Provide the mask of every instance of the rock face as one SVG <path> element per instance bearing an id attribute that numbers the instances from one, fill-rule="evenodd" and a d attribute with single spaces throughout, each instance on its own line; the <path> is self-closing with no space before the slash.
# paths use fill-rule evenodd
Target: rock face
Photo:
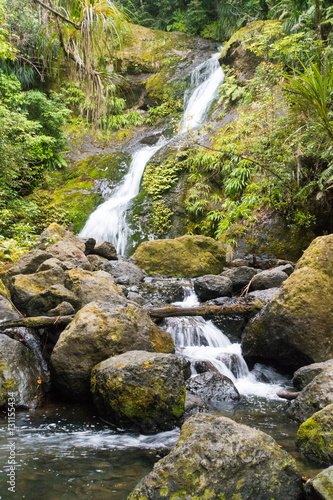
<path id="1" fill-rule="evenodd" d="M 91 379 L 91 386 L 94 402 L 99 411 L 100 415 L 118 426 L 141 432 L 148 433 L 172 429 L 179 424 L 185 409 L 185 397 L 186 393 L 182 369 L 183 361 L 171 354 L 153 353 L 141 351 L 130 351 L 102 362 L 93 369 Z"/>
<path id="2" fill-rule="evenodd" d="M 240 396 L 238 391 L 231 380 L 227 377 L 219 373 L 213 372 L 205 372 L 189 379 L 186 385 L 187 390 L 200 398 L 211 408 L 217 409 L 225 406 L 225 405 L 239 400 Z"/>
<path id="3" fill-rule="evenodd" d="M 33 354 L 29 349 L 19 342 L 1 334 L 0 337 L 0 407 L 6 406 L 9 392 L 14 392 L 16 407 L 35 408 L 39 398 L 42 394 L 41 386 L 38 382 L 41 378 L 41 373 L 37 367 L 36 360 Z"/>
<path id="4" fill-rule="evenodd" d="M 301 498 L 301 477 L 296 468 L 293 460 L 285 451 L 281 450 L 271 437 L 259 431 L 237 423 L 227 418 L 206 414 L 198 414 L 187 420 L 183 426 L 178 443 L 171 453 L 155 464 L 153 471 L 144 478 L 129 496 L 127 500 L 159 500 L 163 497 L 167 500 L 182 498 L 190 499 L 201 498 L 221 499 L 264 500 L 295 500 Z"/>
<path id="5" fill-rule="evenodd" d="M 114 304 L 99 302 L 92 302 L 83 307 L 76 315 L 73 321 L 61 334 L 51 356 L 51 367 L 54 383 L 64 396 L 79 400 L 87 399 L 90 394 L 90 378 L 92 367 L 111 356 L 118 355 L 131 350 L 139 350 L 161 352 L 174 352 L 174 344 L 171 336 L 158 328 L 151 320 L 147 313 L 142 309 L 133 305 Z"/>
<path id="6" fill-rule="evenodd" d="M 245 356 L 277 361 L 288 368 L 295 369 L 307 364 L 324 361 L 333 357 L 333 344 L 331 332 L 332 327 L 331 323 L 333 314 L 333 234 L 317 238 L 310 245 L 296 266 L 296 270 L 283 284 L 280 290 L 271 301 L 248 325 L 245 331 L 242 342 L 243 353 Z"/>
<path id="7" fill-rule="evenodd" d="M 313 415 L 301 425 L 297 433 L 297 438 L 296 443 L 301 453 L 311 460 L 320 464 L 329 465 L 333 465 L 333 403 Z"/>
<path id="8" fill-rule="evenodd" d="M 305 495 L 306 500 L 331 500 L 333 497 L 333 465 L 321 472 L 310 481 L 304 485 Z"/>
<path id="9" fill-rule="evenodd" d="M 142 243 L 138 248 L 133 256 L 135 262 L 140 268 L 145 270 L 148 274 L 157 273 L 168 276 L 181 276 L 185 277 L 200 276 L 207 274 L 218 274 L 222 272 L 225 261 L 225 252 L 221 244 L 210 238 L 202 236 L 183 236 L 179 238 L 150 241 Z"/>
<path id="10" fill-rule="evenodd" d="M 298 421 L 303 422 L 312 416 L 316 412 L 333 403 L 333 367 L 331 364 L 327 364 L 325 369 L 322 370 L 319 374 L 315 376 L 311 382 L 307 384 L 296 399 L 292 401 L 287 411 L 288 415 L 292 418 Z"/>
<path id="11" fill-rule="evenodd" d="M 231 296 L 233 288 L 232 281 L 226 276 L 207 275 L 194 279 L 194 287 L 195 291 L 199 298 L 202 302 L 210 300 L 218 297 Z"/>

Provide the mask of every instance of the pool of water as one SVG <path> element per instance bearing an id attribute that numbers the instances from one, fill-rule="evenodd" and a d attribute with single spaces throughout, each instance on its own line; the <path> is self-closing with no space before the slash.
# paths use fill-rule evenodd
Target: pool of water
<path id="1" fill-rule="evenodd" d="M 150 436 L 116 432 L 94 414 L 92 409 L 85 407 L 65 404 L 49 404 L 47 407 L 34 412 L 21 412 L 16 415 L 16 491 L 12 498 L 32 500 L 70 500 L 74 499 L 87 500 L 124 500 L 141 478 L 151 471 L 153 464 L 168 452 L 176 444 L 179 434 L 179 429 Z M 294 457 L 302 474 L 311 478 L 320 471 L 297 453 L 294 442 L 298 426 L 286 416 L 285 411 L 288 403 L 282 400 L 271 400 L 255 397 L 250 397 L 233 408 L 217 412 L 238 422 L 254 427 L 271 435 L 279 445 Z M 11 497 L 8 488 L 6 475 L 8 454 L 8 431 L 6 418 L 4 414 L 0 421 L 0 448 L 1 460 L 0 499 L 5 500 Z"/>

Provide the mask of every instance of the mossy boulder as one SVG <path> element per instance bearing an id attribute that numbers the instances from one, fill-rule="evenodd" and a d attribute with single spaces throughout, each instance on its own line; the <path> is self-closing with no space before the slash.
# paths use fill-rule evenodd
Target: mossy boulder
<path id="1" fill-rule="evenodd" d="M 101 416 L 118 426 L 145 433 L 152 433 L 171 429 L 180 424 L 185 408 L 185 398 L 186 394 L 183 371 L 183 361 L 172 354 L 152 353 L 141 351 L 130 351 L 121 355 L 110 358 L 100 363 L 93 369 L 91 379 L 91 390 L 93 395 L 94 403 L 98 409 Z"/>
<path id="2" fill-rule="evenodd" d="M 8 397 L 9 393 L 15 393 L 15 402 L 16 408 L 21 407 L 33 409 L 35 407 L 42 396 L 42 391 L 40 383 L 41 379 L 41 372 L 37 364 L 36 360 L 32 351 L 19 342 L 6 336 L 1 334 L 0 337 L 0 407 L 7 406 Z"/>
<path id="3" fill-rule="evenodd" d="M 306 500 L 331 500 L 333 497 L 333 466 L 332 466 L 322 471 L 312 479 L 304 485 L 305 496 Z"/>
<path id="4" fill-rule="evenodd" d="M 296 269 L 282 285 L 279 291 L 272 300 L 247 326 L 242 341 L 243 354 L 248 357 L 276 361 L 290 369 L 297 369 L 306 364 L 325 361 L 333 357 L 332 323 L 333 311 L 333 275 L 331 262 L 333 258 L 333 235 L 319 237 L 310 245 L 298 263 Z"/>
<path id="5" fill-rule="evenodd" d="M 218 274 L 222 271 L 225 264 L 225 251 L 221 244 L 211 238 L 202 236 L 183 236 L 179 238 L 150 241 L 142 243 L 138 248 L 133 256 L 135 262 L 140 268 L 145 270 L 148 274 L 157 273 L 168 276 L 181 276 L 185 277 L 196 276 L 201 276 L 207 274 Z"/>
<path id="6" fill-rule="evenodd" d="M 215 499 L 222 500 L 269 500 L 273 499 L 286 500 L 301 499 L 302 480 L 292 457 L 278 447 L 277 443 L 269 436 L 262 432 L 237 423 L 229 419 L 209 414 L 197 414 L 186 421 L 182 428 L 178 443 L 171 453 L 155 464 L 153 471 L 143 479 L 129 496 L 127 500 L 159 500 L 163 497 L 167 500 L 182 498 L 201 500 Z"/>
<path id="7" fill-rule="evenodd" d="M 115 297 L 113 301 L 103 302 L 92 302 L 84 306 L 76 315 L 71 323 L 61 334 L 54 348 L 51 358 L 51 370 L 54 384 L 65 397 L 78 401 L 88 399 L 90 395 L 90 378 L 92 367 L 111 356 L 119 355 L 131 350 L 141 350 L 155 352 L 174 352 L 174 345 L 171 335 L 159 329 L 151 320 L 147 312 L 142 309 L 131 304 L 127 304 Z"/>
<path id="8" fill-rule="evenodd" d="M 297 397 L 296 399 L 292 401 L 287 411 L 288 416 L 298 421 L 303 422 L 312 416 L 316 412 L 324 408 L 329 405 L 333 404 L 333 364 L 327 364 L 322 371 L 315 376 L 311 382 L 307 384 Z"/>
<path id="9" fill-rule="evenodd" d="M 297 433 L 296 444 L 302 454 L 311 460 L 320 464 L 329 465 L 333 465 L 333 404 L 327 406 L 323 409 L 315 413 L 301 425 Z"/>

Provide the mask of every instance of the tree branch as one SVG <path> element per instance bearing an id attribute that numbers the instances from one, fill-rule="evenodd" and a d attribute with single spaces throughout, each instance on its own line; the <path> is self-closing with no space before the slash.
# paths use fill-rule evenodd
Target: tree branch
<path id="1" fill-rule="evenodd" d="M 75 29 L 80 30 L 81 30 L 81 24 L 78 24 L 74 22 L 67 18 L 63 15 L 58 12 L 51 7 L 39 0 L 33 0 L 33 1 L 53 14 L 65 22 L 71 24 Z"/>

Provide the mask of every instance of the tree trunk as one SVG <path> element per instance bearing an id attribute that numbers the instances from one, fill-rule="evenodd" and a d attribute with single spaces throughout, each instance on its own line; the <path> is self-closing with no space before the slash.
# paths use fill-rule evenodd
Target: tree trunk
<path id="1" fill-rule="evenodd" d="M 74 316 L 59 316 L 55 317 L 43 316 L 38 317 L 33 317 L 23 318 L 15 320 L 11 320 L 0 323 L 0 331 L 7 330 L 5 329 L 12 328 L 22 327 L 31 328 L 42 328 L 48 326 L 62 326 L 67 325 L 73 320 Z"/>
<path id="2" fill-rule="evenodd" d="M 149 308 L 147 310 L 151 317 L 156 318 L 174 317 L 191 316 L 201 316 L 205 317 L 215 315 L 226 315 L 230 316 L 235 315 L 249 315 L 258 312 L 262 306 L 257 303 L 252 305 L 243 304 L 212 306 L 199 306 L 187 308 L 172 306 L 161 308 Z"/>

